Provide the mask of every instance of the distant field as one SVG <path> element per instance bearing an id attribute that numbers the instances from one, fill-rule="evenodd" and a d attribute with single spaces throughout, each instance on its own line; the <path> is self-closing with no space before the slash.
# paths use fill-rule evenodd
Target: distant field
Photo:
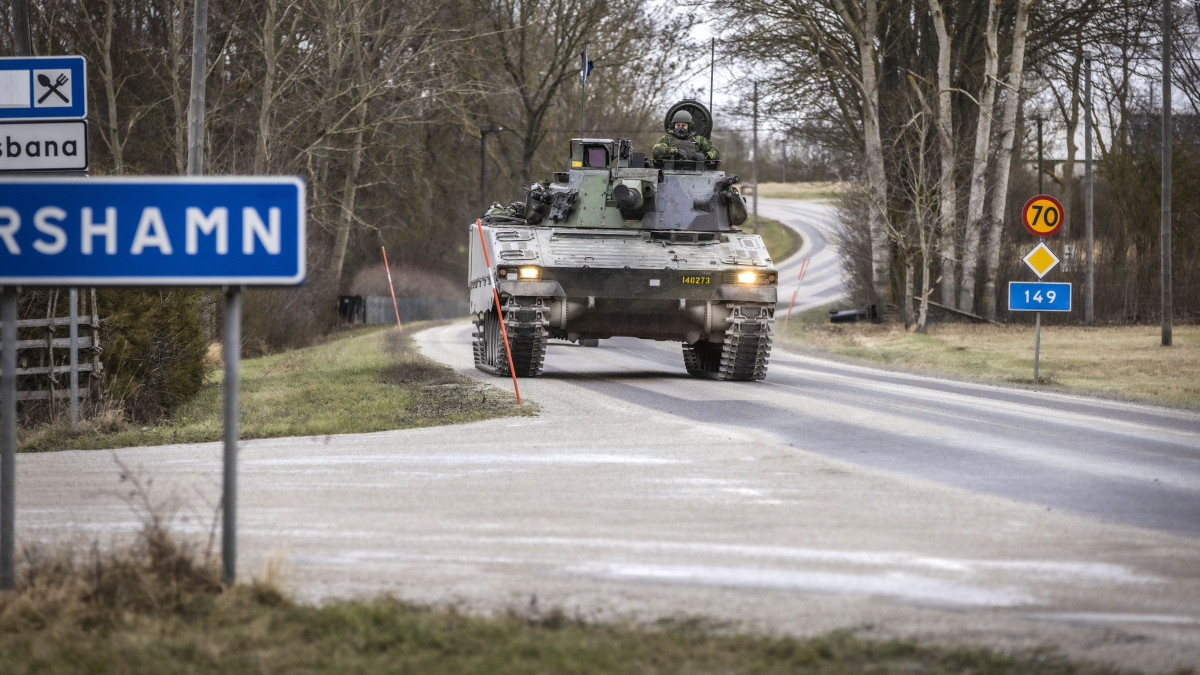
<path id="1" fill-rule="evenodd" d="M 793 318 L 785 342 L 791 347 L 872 362 L 910 371 L 944 374 L 977 380 L 1073 391 L 1200 410 L 1200 326 L 1174 326 L 1172 348 L 1161 347 L 1160 326 L 1046 326 L 1042 327 L 1038 382 L 1033 381 L 1034 327 L 1026 325 L 986 325 L 950 323 L 932 325 L 926 334 L 906 332 L 901 325 L 829 324 L 824 310 Z"/>
<path id="2" fill-rule="evenodd" d="M 759 196 L 767 198 L 827 200 L 836 198 L 850 186 L 846 182 L 806 182 L 786 183 L 764 182 L 759 184 Z"/>

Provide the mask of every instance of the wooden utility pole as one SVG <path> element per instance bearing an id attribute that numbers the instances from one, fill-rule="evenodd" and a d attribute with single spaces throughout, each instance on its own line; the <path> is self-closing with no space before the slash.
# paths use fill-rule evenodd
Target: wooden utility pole
<path id="1" fill-rule="evenodd" d="M 709 107 L 710 115 L 713 110 L 714 72 L 715 74 L 715 37 L 712 36 L 710 44 L 711 53 L 710 58 L 710 98 Z"/>
<path id="2" fill-rule="evenodd" d="M 1171 86 L 1171 0 L 1163 0 L 1162 91 L 1162 109 L 1161 136 L 1162 140 L 1161 235 L 1161 300 L 1162 326 L 1161 345 L 1165 347 L 1172 346 L 1172 312 L 1171 231 L 1172 148 L 1171 107 L 1172 103 Z"/>
<path id="3" fill-rule="evenodd" d="M 1085 215 L 1086 249 L 1087 257 L 1085 279 L 1085 322 L 1089 325 L 1094 324 L 1094 240 L 1093 219 L 1094 215 L 1093 204 L 1094 188 L 1092 159 L 1092 99 L 1091 76 L 1092 58 L 1089 53 L 1085 59 L 1085 135 L 1084 139 L 1085 159 Z"/>
<path id="4" fill-rule="evenodd" d="M 198 176 L 203 174 L 203 158 L 205 115 L 205 100 L 207 65 L 206 53 L 207 33 L 207 8 L 208 0 L 195 0 L 190 102 L 188 117 L 188 176 Z"/>
<path id="5" fill-rule="evenodd" d="M 753 106 L 753 142 L 752 153 L 753 157 L 752 164 L 753 200 L 753 215 L 752 230 L 754 234 L 758 234 L 758 194 L 759 190 L 758 171 L 758 161 L 759 157 L 758 140 L 759 113 L 758 112 L 758 82 L 754 81 Z"/>
<path id="6" fill-rule="evenodd" d="M 6 285 L 0 292 L 0 370 L 0 590 L 12 590 L 15 586 L 15 455 L 17 441 L 17 410 L 16 351 L 19 287 Z M 13 0 L 13 24 L 15 56 L 32 56 L 31 33 L 28 18 L 28 0 Z"/>

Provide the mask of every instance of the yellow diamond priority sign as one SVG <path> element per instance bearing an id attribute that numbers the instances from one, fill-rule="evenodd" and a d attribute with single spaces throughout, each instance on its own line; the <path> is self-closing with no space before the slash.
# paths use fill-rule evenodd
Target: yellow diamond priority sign
<path id="1" fill-rule="evenodd" d="M 1044 242 L 1041 242 L 1022 259 L 1026 264 L 1040 279 L 1060 262 L 1059 258 L 1046 246 Z"/>

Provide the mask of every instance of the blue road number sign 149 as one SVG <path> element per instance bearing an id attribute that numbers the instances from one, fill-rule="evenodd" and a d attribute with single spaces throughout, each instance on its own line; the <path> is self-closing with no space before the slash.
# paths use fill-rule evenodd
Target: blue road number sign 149
<path id="1" fill-rule="evenodd" d="M 1067 312 L 1071 311 L 1071 283 L 1062 283 L 1009 282 L 1009 311 L 1054 311 Z"/>

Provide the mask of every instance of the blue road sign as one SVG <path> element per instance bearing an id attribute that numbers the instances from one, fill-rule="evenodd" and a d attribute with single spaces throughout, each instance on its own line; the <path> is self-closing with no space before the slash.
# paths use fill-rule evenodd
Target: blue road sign
<path id="1" fill-rule="evenodd" d="M 45 57 L 0 57 L 0 120 L 82 119 L 87 117 L 86 71 L 84 58 L 80 56 L 49 56 Z"/>
<path id="2" fill-rule="evenodd" d="M 303 283 L 305 275 L 305 189 L 299 177 L 247 177 L 33 178 L 0 178 L 0 285 L 49 286 L 159 286 L 292 285 Z"/>
<path id="3" fill-rule="evenodd" d="M 1052 311 L 1067 312 L 1071 311 L 1071 283 L 1010 282 L 1008 307 L 1009 311 Z"/>

